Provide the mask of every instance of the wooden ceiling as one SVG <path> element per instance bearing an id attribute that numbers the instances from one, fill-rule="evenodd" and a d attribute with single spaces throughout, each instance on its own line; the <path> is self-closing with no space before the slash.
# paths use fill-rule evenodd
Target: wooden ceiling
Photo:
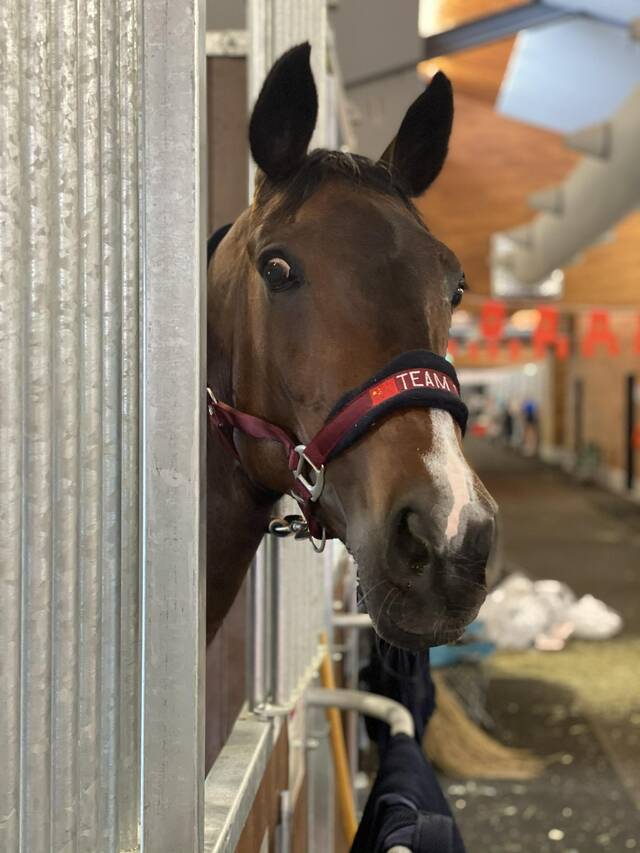
<path id="1" fill-rule="evenodd" d="M 628 306 L 636 309 L 640 308 L 640 212 L 634 212 L 624 219 L 614 230 L 612 241 L 590 247 L 576 263 L 565 268 L 565 291 L 563 303 L 569 307 L 594 306 Z"/>
<path id="2" fill-rule="evenodd" d="M 449 156 L 442 174 L 418 204 L 432 232 L 458 254 L 471 286 L 469 306 L 490 294 L 489 249 L 491 233 L 516 227 L 538 214 L 527 205 L 527 197 L 535 191 L 561 182 L 579 161 L 579 156 L 566 147 L 562 136 L 505 118 L 495 111 L 494 103 L 509 60 L 513 40 L 509 39 L 421 63 L 419 70 L 427 78 L 441 68 L 454 83 L 456 110 Z M 594 305 L 639 306 L 640 297 L 640 212 L 628 217 L 616 227 L 612 241 L 587 249 L 578 262 L 566 268 L 565 296 L 560 304 L 572 309 Z M 430 31 L 440 31 L 481 16 L 523 3 L 528 0 L 430 0 Z"/>
<path id="3" fill-rule="evenodd" d="M 442 31 L 470 21 L 474 19 L 528 3 L 531 0 L 429 0 L 428 11 L 429 28 L 434 32 Z"/>
<path id="4" fill-rule="evenodd" d="M 454 127 L 447 162 L 440 176 L 418 204 L 430 229 L 459 256 L 473 294 L 490 295 L 489 264 L 490 238 L 493 232 L 511 228 L 532 218 L 535 212 L 528 207 L 526 199 L 534 190 L 561 181 L 578 160 L 578 156 L 565 147 L 557 135 L 499 116 L 486 101 L 464 95 L 457 95 Z"/>
<path id="5" fill-rule="evenodd" d="M 418 72 L 428 80 L 439 70 L 443 71 L 453 83 L 456 94 L 464 94 L 494 104 L 509 60 L 514 39 L 507 39 L 451 56 L 445 56 L 419 63 Z"/>
<path id="6" fill-rule="evenodd" d="M 476 48 L 450 55 L 427 60 L 419 65 L 418 70 L 426 78 L 430 78 L 438 70 L 442 70 L 452 80 L 456 94 L 465 94 L 494 103 L 509 60 L 514 39 L 508 38 Z M 430 0 L 428 7 L 428 27 L 430 32 L 437 32 L 449 29 L 477 18 L 528 2 L 528 0 Z"/>

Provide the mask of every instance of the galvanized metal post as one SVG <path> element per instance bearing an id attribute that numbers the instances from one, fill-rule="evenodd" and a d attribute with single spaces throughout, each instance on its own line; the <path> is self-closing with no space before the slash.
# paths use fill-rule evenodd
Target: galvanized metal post
<path id="1" fill-rule="evenodd" d="M 85 0 L 7 0 L 0 4 L 0 421 L 0 581 L 3 589 L 0 628 L 0 756 L 0 849 L 5 853 L 117 853 L 142 847 L 152 853 L 200 850 L 202 831 L 202 628 L 201 489 L 204 295 L 204 242 L 200 150 L 204 24 L 200 0 Z"/>
<path id="2" fill-rule="evenodd" d="M 203 0 L 145 0 L 144 53 L 143 221 L 142 464 L 143 473 L 142 628 L 142 725 L 141 850 L 149 853 L 198 852 L 203 846 L 204 717 L 204 442 L 206 426 L 204 365 L 206 320 L 205 259 L 206 224 L 204 154 L 205 9 Z"/>

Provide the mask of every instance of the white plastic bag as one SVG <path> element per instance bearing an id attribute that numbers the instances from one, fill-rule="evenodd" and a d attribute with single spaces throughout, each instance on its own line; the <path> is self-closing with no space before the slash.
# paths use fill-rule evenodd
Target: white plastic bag
<path id="1" fill-rule="evenodd" d="M 619 633 L 622 628 L 622 618 L 618 613 L 603 602 L 589 594 L 582 597 L 569 608 L 567 615 L 574 627 L 573 636 L 577 638 L 593 640 L 602 639 L 608 639 Z"/>
<path id="2" fill-rule="evenodd" d="M 484 626 L 486 637 L 500 649 L 523 650 L 534 646 L 540 650 L 555 651 L 562 649 L 570 636 L 584 639 L 606 639 L 615 635 L 621 630 L 622 620 L 619 614 L 602 602 L 590 595 L 583 596 L 579 601 L 567 584 L 554 580 L 542 580 L 533 582 L 521 573 L 513 573 L 506 578 L 487 598 L 477 617 Z"/>

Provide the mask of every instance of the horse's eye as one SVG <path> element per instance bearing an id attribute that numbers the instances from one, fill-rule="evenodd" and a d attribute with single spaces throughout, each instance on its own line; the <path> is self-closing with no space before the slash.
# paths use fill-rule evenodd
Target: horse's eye
<path id="1" fill-rule="evenodd" d="M 262 276 L 266 284 L 271 288 L 278 289 L 290 282 L 291 276 L 291 267 L 284 259 L 275 257 L 269 260 L 265 265 L 262 272 Z"/>
<path id="2" fill-rule="evenodd" d="M 467 287 L 466 281 L 463 275 L 459 282 L 458 286 L 451 299 L 451 303 L 454 308 L 458 306 L 462 300 L 465 291 Z"/>

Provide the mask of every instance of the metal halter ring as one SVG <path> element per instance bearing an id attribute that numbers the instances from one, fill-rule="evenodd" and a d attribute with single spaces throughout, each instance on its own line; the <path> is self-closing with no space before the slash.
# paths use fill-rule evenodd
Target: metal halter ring
<path id="1" fill-rule="evenodd" d="M 317 546 L 316 542 L 310 533 L 308 537 L 313 549 L 317 553 L 321 553 L 325 550 L 326 542 L 326 529 L 322 526 L 322 537 Z"/>
<path id="2" fill-rule="evenodd" d="M 309 494 L 308 500 L 315 502 L 320 498 L 324 487 L 324 475 L 325 469 L 324 464 L 318 467 L 305 455 L 306 446 L 301 444 L 294 447 L 294 452 L 298 454 L 298 461 L 295 469 L 293 472 L 294 479 L 299 482 L 306 489 Z M 314 482 L 310 482 L 301 472 L 305 463 L 308 465 L 310 470 L 314 472 L 315 476 Z"/>

